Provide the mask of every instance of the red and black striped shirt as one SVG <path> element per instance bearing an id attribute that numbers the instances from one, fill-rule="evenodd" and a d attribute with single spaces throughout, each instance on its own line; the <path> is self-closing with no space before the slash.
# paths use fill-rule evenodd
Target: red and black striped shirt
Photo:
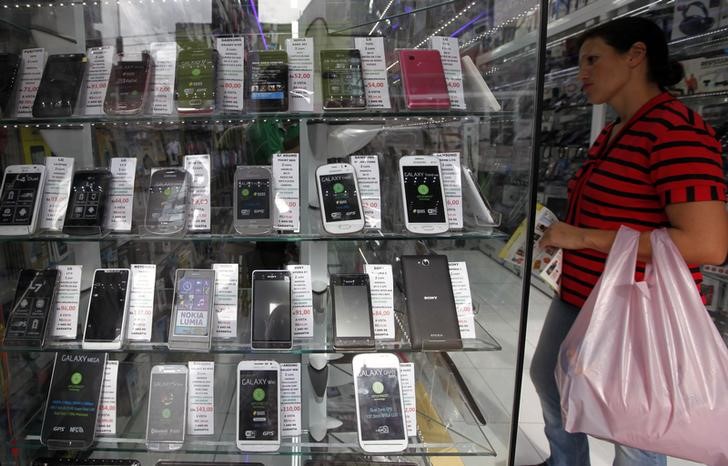
<path id="1" fill-rule="evenodd" d="M 566 222 L 579 227 L 606 230 L 617 230 L 622 224 L 642 232 L 670 225 L 664 206 L 675 203 L 717 200 L 726 201 L 726 189 L 722 166 L 721 147 L 712 128 L 704 122 L 700 116 L 667 93 L 662 93 L 645 104 L 624 126 L 610 143 L 610 135 L 615 123 L 608 125 L 601 133 L 588 152 L 588 159 L 569 183 L 569 212 Z M 590 249 L 564 251 L 561 281 L 561 299 L 581 308 L 604 270 L 606 254 Z M 702 276 L 698 265 L 690 264 L 690 269 L 698 287 L 702 281 Z M 635 279 L 643 280 L 645 264 L 638 261 Z"/>

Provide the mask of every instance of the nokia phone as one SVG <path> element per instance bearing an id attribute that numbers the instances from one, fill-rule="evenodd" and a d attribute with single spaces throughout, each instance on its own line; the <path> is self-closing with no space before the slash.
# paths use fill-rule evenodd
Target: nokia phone
<path id="1" fill-rule="evenodd" d="M 187 402 L 188 370 L 186 365 L 157 365 L 152 368 L 149 387 L 146 435 L 146 445 L 149 450 L 158 451 L 172 451 L 180 449 L 184 444 L 187 419 Z"/>
<path id="2" fill-rule="evenodd" d="M 316 170 L 316 176 L 320 208 L 324 230 L 329 233 L 336 234 L 354 233 L 362 230 L 365 224 L 362 206 L 354 167 L 347 163 L 336 163 L 319 166 Z"/>
<path id="3" fill-rule="evenodd" d="M 453 350 L 462 348 L 462 342 L 449 269 L 448 258 L 443 255 L 400 256 L 400 257 L 412 349 L 416 351 L 427 350 Z"/>
<path id="4" fill-rule="evenodd" d="M 440 166 L 438 158 L 433 156 L 402 156 L 399 161 L 399 169 L 405 226 L 408 231 L 419 234 L 435 234 L 447 232 L 449 227 L 446 211 Z"/>
<path id="5" fill-rule="evenodd" d="M 133 61 L 122 61 L 113 66 L 104 102 L 104 112 L 109 115 L 134 115 L 142 113 L 145 107 L 151 75 L 152 61 L 149 53 L 143 52 L 141 60 Z"/>
<path id="6" fill-rule="evenodd" d="M 251 323 L 252 349 L 290 349 L 292 345 L 292 334 L 291 303 L 292 283 L 291 273 L 286 270 L 255 270 L 252 274 L 252 310 Z"/>
<path id="7" fill-rule="evenodd" d="M 215 108 L 217 84 L 216 83 L 217 53 L 214 49 L 205 47 L 193 47 L 179 52 L 176 64 L 175 87 L 175 96 L 177 104 L 177 111 L 181 114 L 211 114 Z"/>
<path id="8" fill-rule="evenodd" d="M 48 397 L 46 402 L 41 431 L 41 443 L 51 450 L 84 450 L 90 448 L 94 439 L 107 357 L 107 353 L 59 352 L 55 356 Z"/>
<path id="9" fill-rule="evenodd" d="M 373 349 L 375 342 L 369 275 L 362 273 L 354 274 L 332 274 L 330 281 L 333 298 L 334 349 L 356 349 L 360 350 Z"/>
<path id="10" fill-rule="evenodd" d="M 103 227 L 107 201 L 112 175 L 110 170 L 98 168 L 79 170 L 75 172 L 72 181 L 71 190 L 64 223 L 63 232 L 70 235 L 92 235 L 101 233 Z"/>
<path id="11" fill-rule="evenodd" d="M 126 333 L 126 325 L 130 299 L 131 281 L 131 269 L 120 269 L 108 268 L 95 270 L 84 330 L 82 345 L 83 349 L 96 350 L 118 350 L 122 348 Z"/>
<path id="12" fill-rule="evenodd" d="M 450 99 L 440 54 L 438 50 L 413 49 L 399 51 L 399 59 L 406 107 L 411 110 L 432 109 L 438 109 L 445 110 L 450 108 Z"/>
<path id="13" fill-rule="evenodd" d="M 240 361 L 237 367 L 237 406 L 236 445 L 240 450 L 248 452 L 269 452 L 278 450 L 280 446 L 281 429 L 280 414 L 280 389 L 281 381 L 279 364 L 272 360 L 261 361 L 251 360 Z"/>
<path id="14" fill-rule="evenodd" d="M 45 181 L 45 165 L 10 165 L 5 169 L 0 196 L 0 235 L 26 235 L 34 233 L 37 227 L 43 189 Z"/>
<path id="15" fill-rule="evenodd" d="M 213 318 L 215 271 L 211 269 L 177 269 L 175 273 L 175 279 L 174 298 L 169 333 L 169 348 L 177 350 L 200 351 L 209 351 L 211 344 L 211 330 Z"/>
<path id="16" fill-rule="evenodd" d="M 0 53 L 0 68 L 3 72 L 0 76 L 0 116 L 7 117 L 12 113 L 12 106 L 11 99 L 14 94 L 14 88 L 18 76 L 21 60 L 17 54 L 7 53 Z"/>
<path id="17" fill-rule="evenodd" d="M 67 117 L 73 115 L 76 103 L 87 65 L 87 57 L 83 54 L 62 54 L 58 55 L 50 55 L 47 60 L 31 111 L 34 117 Z"/>
<path id="18" fill-rule="evenodd" d="M 269 50 L 251 52 L 248 62 L 250 81 L 247 91 L 248 108 L 255 112 L 284 112 L 288 110 L 288 88 L 289 72 L 287 52 L 279 50 Z"/>
<path id="19" fill-rule="evenodd" d="M 366 102 L 362 66 L 362 60 L 358 49 L 342 49 L 340 50 L 324 50 L 320 51 L 323 99 L 323 109 L 328 110 L 345 110 L 366 109 Z"/>
<path id="20" fill-rule="evenodd" d="M 15 346 L 39 348 L 43 347 L 48 326 L 48 321 L 54 308 L 59 284 L 59 271 L 55 269 L 48 269 L 39 271 L 24 269 L 21 273 L 13 307 L 10 312 L 6 326 L 3 344 L 7 346 Z"/>
<path id="21" fill-rule="evenodd" d="M 355 391 L 358 439 L 363 450 L 368 453 L 390 453 L 403 451 L 408 445 L 400 377 L 400 361 L 394 354 L 384 353 L 376 354 L 358 354 L 354 356 L 352 363 Z"/>
<path id="22" fill-rule="evenodd" d="M 237 166 L 234 179 L 235 193 L 233 194 L 234 214 L 233 224 L 237 233 L 245 235 L 259 235 L 271 232 L 273 228 L 273 208 L 272 175 L 270 166 Z"/>
<path id="23" fill-rule="evenodd" d="M 188 200 L 191 183 L 191 176 L 188 171 L 180 167 L 156 168 L 152 170 L 148 192 L 147 208 L 145 219 L 145 227 L 149 233 L 169 235 L 179 233 L 185 229 L 187 216 Z"/>

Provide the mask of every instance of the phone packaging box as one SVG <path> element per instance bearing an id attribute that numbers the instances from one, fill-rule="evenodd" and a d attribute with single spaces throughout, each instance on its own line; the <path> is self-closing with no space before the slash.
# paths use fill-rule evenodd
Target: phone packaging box
<path id="1" fill-rule="evenodd" d="M 685 76 L 681 82 L 673 87 L 682 95 L 688 95 L 700 93 L 713 92 L 728 90 L 728 55 L 724 55 L 706 58 L 699 58 L 687 60 L 681 62 L 684 68 Z"/>

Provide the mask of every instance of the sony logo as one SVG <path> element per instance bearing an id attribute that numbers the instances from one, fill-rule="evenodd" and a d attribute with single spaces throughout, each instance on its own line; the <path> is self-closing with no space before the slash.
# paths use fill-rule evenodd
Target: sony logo
<path id="1" fill-rule="evenodd" d="M 436 300 L 438 299 L 438 296 L 424 296 L 424 299 L 425 301 Z"/>
<path id="2" fill-rule="evenodd" d="M 96 364 L 100 362 L 100 358 L 96 356 L 80 355 L 72 355 L 64 354 L 61 358 L 62 362 L 79 363 L 87 363 Z"/>

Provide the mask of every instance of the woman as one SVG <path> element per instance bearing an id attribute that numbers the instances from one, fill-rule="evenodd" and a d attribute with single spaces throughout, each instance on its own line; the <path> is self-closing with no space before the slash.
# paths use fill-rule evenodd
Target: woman
<path id="1" fill-rule="evenodd" d="M 579 54 L 579 77 L 588 100 L 593 104 L 606 103 L 616 111 L 618 119 L 605 127 L 589 151 L 588 160 L 569 183 L 569 211 L 566 221 L 555 224 L 544 235 L 540 244 L 565 249 L 560 298 L 555 298 L 547 315 L 531 366 L 531 376 L 542 404 L 546 433 L 552 454 L 546 464 L 552 466 L 589 466 L 587 435 L 566 433 L 561 420 L 559 393 L 555 383 L 554 372 L 559 347 L 603 270 L 607 254 L 621 224 L 641 231 L 636 279 L 641 280 L 651 255 L 650 230 L 665 227 L 689 266 L 697 285 L 702 281 L 698 264 L 722 264 L 728 251 L 728 217 L 725 204 L 726 195 L 720 147 L 711 128 L 694 112 L 665 92 L 665 88 L 680 81 L 683 76 L 681 65 L 670 61 L 663 32 L 649 20 L 638 18 L 620 18 L 583 33 Z M 614 466 L 666 465 L 665 456 L 616 444 Z"/>

